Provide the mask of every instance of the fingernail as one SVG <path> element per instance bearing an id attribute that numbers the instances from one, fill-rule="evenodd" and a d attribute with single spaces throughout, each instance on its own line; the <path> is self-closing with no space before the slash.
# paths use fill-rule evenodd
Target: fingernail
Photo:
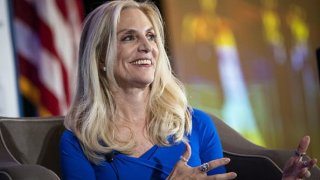
<path id="1" fill-rule="evenodd" d="M 224 158 L 224 160 L 227 164 L 228 163 L 230 162 L 230 158 Z"/>
<path id="2" fill-rule="evenodd" d="M 237 176 L 238 175 L 234 172 L 230 172 L 228 173 L 229 175 L 228 179 L 235 179 Z"/>
<path id="3" fill-rule="evenodd" d="M 236 178 L 237 176 L 237 174 L 235 173 L 233 173 L 233 178 Z"/>

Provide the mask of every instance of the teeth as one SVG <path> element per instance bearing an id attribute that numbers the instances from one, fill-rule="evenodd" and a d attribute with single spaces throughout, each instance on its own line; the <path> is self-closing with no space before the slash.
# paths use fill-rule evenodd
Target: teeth
<path id="1" fill-rule="evenodd" d="M 133 62 L 132 63 L 132 64 L 141 65 L 150 65 L 151 64 L 151 60 L 147 59 L 139 59 L 141 60 L 137 60 Z"/>

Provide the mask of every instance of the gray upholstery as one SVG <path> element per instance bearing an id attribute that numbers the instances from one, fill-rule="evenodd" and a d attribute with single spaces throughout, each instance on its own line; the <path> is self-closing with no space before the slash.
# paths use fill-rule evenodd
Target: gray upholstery
<path id="1" fill-rule="evenodd" d="M 17 165 L 13 165 L 1 166 L 0 173 L 0 179 L 3 180 L 58 180 L 59 178 L 54 172 L 42 166 L 38 165 L 37 165 L 15 164 Z"/>
<path id="2" fill-rule="evenodd" d="M 39 118 L 8 118 L 0 117 L 0 179 L 12 179 L 16 180 L 23 179 L 37 179 L 33 177 L 39 177 L 39 179 L 59 179 L 60 173 L 59 164 L 59 138 L 64 129 L 63 124 L 63 117 Z M 267 149 L 256 145 L 248 141 L 216 117 L 212 116 L 215 124 L 219 132 L 224 150 L 224 155 L 231 158 L 231 162 L 226 167 L 228 171 L 235 171 L 238 175 L 237 179 L 280 179 L 284 164 L 294 151 Z M 319 167 L 314 167 L 312 171 L 311 179 L 320 180 L 320 171 Z"/>
<path id="3" fill-rule="evenodd" d="M 64 129 L 63 124 L 63 117 L 39 118 L 0 118 L 0 162 L 15 164 L 34 165 L 40 165 L 43 167 L 47 168 L 47 170 L 57 175 L 56 178 L 57 180 L 60 175 L 59 148 L 59 142 L 60 136 Z M 3 163 L 0 163 L 1 170 L 4 170 L 5 165 L 4 167 Z M 20 172 L 15 170 L 14 172 Z"/>

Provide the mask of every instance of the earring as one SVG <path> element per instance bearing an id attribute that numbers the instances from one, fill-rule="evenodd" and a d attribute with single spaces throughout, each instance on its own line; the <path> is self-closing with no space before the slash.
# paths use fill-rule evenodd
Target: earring
<path id="1" fill-rule="evenodd" d="M 107 69 L 104 65 L 103 70 L 104 71 L 106 72 Z"/>

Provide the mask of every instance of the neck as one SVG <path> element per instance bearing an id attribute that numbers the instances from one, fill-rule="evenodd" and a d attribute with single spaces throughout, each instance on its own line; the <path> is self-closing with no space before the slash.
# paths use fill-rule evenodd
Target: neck
<path id="1" fill-rule="evenodd" d="M 144 121 L 146 120 L 148 115 L 147 111 L 147 107 L 149 95 L 149 90 L 140 90 L 137 89 L 129 91 L 124 91 L 120 90 L 115 93 L 115 97 L 117 105 L 117 114 L 118 118 L 122 121 L 133 122 L 138 122 Z"/>

